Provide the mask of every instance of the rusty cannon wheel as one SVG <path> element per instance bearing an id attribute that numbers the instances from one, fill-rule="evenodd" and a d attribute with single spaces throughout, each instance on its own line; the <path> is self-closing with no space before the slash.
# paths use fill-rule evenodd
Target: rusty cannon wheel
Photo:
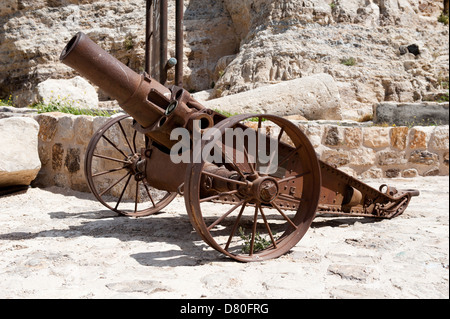
<path id="1" fill-rule="evenodd" d="M 126 114 L 111 119 L 106 123 L 95 133 L 88 146 L 85 159 L 85 174 L 90 190 L 99 201 L 109 209 L 122 215 L 133 217 L 145 217 L 158 212 L 165 207 L 176 197 L 177 193 L 159 190 L 148 185 L 145 175 L 145 161 L 142 161 L 141 149 L 145 148 L 149 142 L 144 135 L 133 129 L 132 125 L 133 119 Z"/>
<path id="2" fill-rule="evenodd" d="M 206 243 L 218 251 L 236 260 L 245 262 L 258 261 L 279 257 L 287 252 L 301 240 L 315 216 L 321 189 L 321 174 L 318 160 L 313 147 L 306 136 L 292 123 L 282 118 L 271 115 L 239 115 L 223 120 L 215 126 L 210 139 L 206 138 L 201 144 L 202 155 L 193 154 L 193 162 L 187 169 L 184 188 L 185 203 L 192 224 L 197 232 Z M 244 123 L 251 118 L 257 121 L 252 123 L 255 127 L 249 132 Z M 237 135 L 228 139 L 230 132 Z"/>

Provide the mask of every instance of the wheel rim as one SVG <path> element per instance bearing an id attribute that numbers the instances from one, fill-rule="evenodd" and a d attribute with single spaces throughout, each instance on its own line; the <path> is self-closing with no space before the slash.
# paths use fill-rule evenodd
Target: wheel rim
<path id="1" fill-rule="evenodd" d="M 145 175 L 145 170 L 140 169 L 141 161 L 141 148 L 145 148 L 146 143 L 144 135 L 134 130 L 131 125 L 133 119 L 126 114 L 111 119 L 95 133 L 88 146 L 85 159 L 85 174 L 90 190 L 101 203 L 111 210 L 122 215 L 133 217 L 145 217 L 156 213 L 165 207 L 175 198 L 177 194 L 156 189 L 148 185 Z"/>
<path id="2" fill-rule="evenodd" d="M 241 261 L 259 261 L 278 257 L 289 251 L 303 237 L 314 218 L 319 199 L 321 183 L 320 168 L 314 149 L 308 139 L 297 127 L 287 120 L 272 115 L 240 115 L 223 120 L 216 127 L 223 136 L 228 128 L 242 127 L 242 122 L 252 117 L 258 118 L 258 128 L 261 132 L 263 119 L 270 121 L 273 126 L 270 133 L 276 141 L 280 158 L 275 172 L 261 171 L 261 165 L 248 163 L 252 161 L 248 146 L 244 146 L 244 163 L 240 164 L 235 161 L 236 154 L 230 155 L 232 163 L 223 165 L 235 170 L 238 176 L 224 179 L 219 173 L 210 173 L 207 168 L 209 163 L 202 158 L 199 162 L 191 164 L 187 170 L 185 186 L 185 195 L 186 207 L 193 226 L 205 242 L 218 251 L 234 259 Z M 205 193 L 205 185 L 218 183 L 218 180 L 226 181 L 233 189 L 227 192 Z M 218 143 L 217 138 L 210 141 L 202 141 L 202 150 Z M 227 207 L 214 203 L 218 201 L 228 203 Z M 271 154 L 268 160 L 275 162 Z M 284 141 L 294 145 L 289 147 Z M 227 153 L 226 148 L 222 153 Z"/>

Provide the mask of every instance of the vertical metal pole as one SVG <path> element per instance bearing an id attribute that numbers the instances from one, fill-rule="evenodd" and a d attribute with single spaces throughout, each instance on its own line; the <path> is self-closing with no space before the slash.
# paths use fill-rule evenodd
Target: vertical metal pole
<path id="1" fill-rule="evenodd" d="M 183 54 L 184 46 L 184 22 L 183 24 L 184 17 L 184 0 L 176 0 L 176 55 L 177 63 L 175 71 L 175 85 L 182 87 L 183 85 L 183 64 L 184 52 Z"/>
<path id="2" fill-rule="evenodd" d="M 146 0 L 146 25 L 145 46 L 145 72 L 150 75 L 151 73 L 151 65 L 152 47 L 153 25 L 153 0 Z"/>
<path id="3" fill-rule="evenodd" d="M 164 85 L 167 79 L 167 70 L 166 65 L 167 61 L 168 29 L 168 0 L 161 0 L 160 15 L 160 19 L 161 23 L 160 28 L 160 83 Z"/>
<path id="4" fill-rule="evenodd" d="M 160 10 L 160 4 L 161 4 L 160 0 L 153 0 L 152 3 L 152 27 L 151 25 L 152 31 L 152 37 L 150 45 L 151 45 L 151 55 L 150 74 L 155 80 L 160 81 L 160 74 L 159 76 L 160 68 Z"/>

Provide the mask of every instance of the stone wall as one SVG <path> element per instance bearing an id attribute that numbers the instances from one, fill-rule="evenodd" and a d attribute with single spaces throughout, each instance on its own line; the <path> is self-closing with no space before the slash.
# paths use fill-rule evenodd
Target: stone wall
<path id="1" fill-rule="evenodd" d="M 11 93 L 16 106 L 23 107 L 35 102 L 32 92 L 38 84 L 50 78 L 55 79 L 73 78 L 77 73 L 59 61 L 59 56 L 65 45 L 77 32 L 82 31 L 109 53 L 139 74 L 144 70 L 145 42 L 145 0 L 85 0 L 81 1 L 69 0 L 56 1 L 42 0 L 2 0 L 0 4 L 0 98 L 8 98 Z M 185 29 L 184 85 L 187 90 L 203 90 L 211 87 L 213 75 L 218 60 L 224 56 L 235 54 L 240 47 L 229 14 L 224 8 L 223 1 L 209 0 L 186 0 L 184 25 Z M 168 56 L 174 56 L 175 0 L 169 0 L 169 31 Z M 108 96 L 100 91 L 100 100 L 108 100 Z M 173 71 L 168 77 L 173 80 Z"/>
<path id="2" fill-rule="evenodd" d="M 319 73 L 328 73 L 337 82 L 344 109 L 343 118 L 354 119 L 371 112 L 373 104 L 385 101 L 406 102 L 429 100 L 448 89 L 449 56 L 448 27 L 437 21 L 443 7 L 443 0 L 277 0 L 185 0 L 185 74 L 185 89 L 199 91 L 213 88 L 213 97 L 225 96 L 267 85 L 304 77 Z M 7 98 L 11 93 L 17 106 L 25 106 L 32 102 L 32 89 L 49 78 L 71 78 L 77 73 L 57 61 L 66 42 L 78 31 L 83 31 L 107 51 L 137 72 L 143 71 L 145 0 L 64 0 L 60 1 L 40 0 L 5 0 L 0 2 L 0 98 Z M 169 56 L 174 54 L 174 0 L 169 0 Z M 412 52 L 407 48 L 412 45 L 417 47 Z M 100 92 L 101 99 L 108 99 Z"/>
<path id="3" fill-rule="evenodd" d="M 449 126 L 423 127 L 384 127 L 364 125 L 349 121 L 336 122 L 318 121 L 293 121 L 306 133 L 314 147 L 320 159 L 337 167 L 350 175 L 363 178 L 400 177 L 408 177 L 438 175 L 449 175 Z M 46 113 L 48 114 L 31 115 L 40 123 L 39 140 L 39 151 L 42 167 L 34 184 L 43 187 L 53 185 L 70 188 L 81 191 L 89 191 L 84 176 L 84 158 L 89 141 L 93 135 L 108 119 L 101 117 L 77 116 L 58 113 Z"/>
<path id="4" fill-rule="evenodd" d="M 87 192 L 89 191 L 84 174 L 84 159 L 87 147 L 95 131 L 99 129 L 108 119 L 103 117 L 79 116 L 69 115 L 61 113 L 47 113 L 34 116 L 40 126 L 38 150 L 42 165 L 42 167 L 35 181 L 35 184 L 42 187 L 54 185 L 62 187 L 66 187 L 77 190 Z"/>
<path id="5" fill-rule="evenodd" d="M 222 76 L 216 81 L 214 90 L 217 97 L 250 90 L 265 85 L 321 73 L 329 73 L 337 82 L 344 109 L 343 116 L 348 119 L 355 119 L 362 115 L 371 113 L 372 104 L 385 101 L 410 102 L 432 99 L 434 95 L 448 87 L 448 27 L 436 21 L 442 9 L 443 1 L 355 0 L 248 0 L 242 1 L 224 0 L 225 5 L 240 36 L 241 41 L 239 51 L 226 66 L 221 72 Z M 418 47 L 419 51 L 407 50 L 410 45 Z"/>
<path id="6" fill-rule="evenodd" d="M 307 122 L 299 122 L 298 126 L 306 133 L 316 150 L 320 159 L 341 169 L 350 175 L 365 178 L 429 176 L 434 175 L 449 175 L 449 126 L 424 127 L 420 126 L 410 127 L 388 127 L 355 125 L 345 126 L 334 124 L 323 124 Z"/>

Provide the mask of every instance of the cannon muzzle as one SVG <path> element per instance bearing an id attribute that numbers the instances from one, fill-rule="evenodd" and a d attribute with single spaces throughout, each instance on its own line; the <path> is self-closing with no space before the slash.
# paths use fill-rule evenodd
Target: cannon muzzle
<path id="1" fill-rule="evenodd" d="M 82 76 L 86 78 L 101 89 L 107 94 L 118 101 L 120 106 L 130 115 L 143 127 L 148 127 L 160 119 L 164 114 L 165 110 L 170 103 L 171 91 L 167 88 L 146 74 L 140 75 L 135 72 L 112 56 L 101 48 L 82 32 L 79 32 L 72 38 L 61 53 L 60 60 L 67 65 L 79 72 Z"/>

